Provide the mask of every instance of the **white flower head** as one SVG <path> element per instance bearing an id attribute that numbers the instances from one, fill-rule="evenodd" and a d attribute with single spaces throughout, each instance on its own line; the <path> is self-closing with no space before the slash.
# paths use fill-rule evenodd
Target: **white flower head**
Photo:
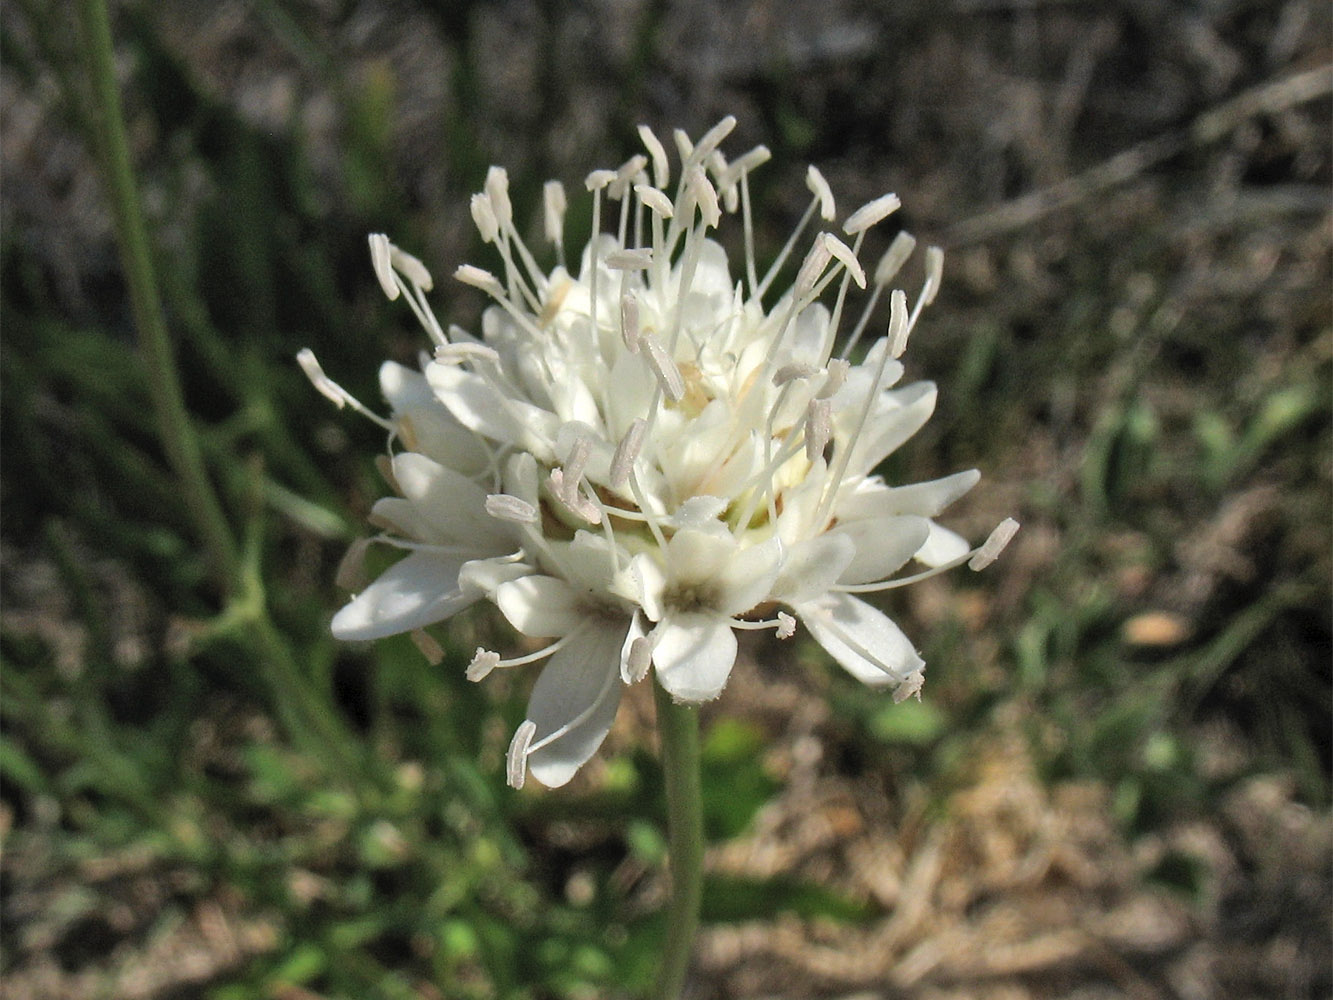
<path id="1" fill-rule="evenodd" d="M 785 640 L 801 626 L 854 676 L 904 697 L 920 692 L 925 664 L 897 624 L 857 595 L 897 587 L 967 562 L 977 570 L 992 562 L 1018 526 L 1008 519 L 977 549 L 932 519 L 979 479 L 975 470 L 924 483 L 891 487 L 874 469 L 928 420 L 936 401 L 933 384 L 896 386 L 908 337 L 938 289 L 942 254 L 926 250 L 927 280 L 912 302 L 898 289 L 877 321 L 877 303 L 916 242 L 900 233 L 876 267 L 856 322 L 840 337 L 851 284 L 867 289 L 867 271 L 859 256 L 866 232 L 897 209 L 898 197 L 886 194 L 851 213 L 840 226 L 850 245 L 828 231 L 807 233 L 816 216 L 833 225 L 837 210 L 828 184 L 814 167 L 806 176 L 813 200 L 790 240 L 764 275 L 758 272 L 752 244 L 748 172 L 769 158 L 763 146 L 728 162 L 718 148 L 735 123 L 728 117 L 696 144 L 678 131 L 676 186 L 664 146 L 643 126 L 644 151 L 621 167 L 588 174 L 594 231 L 574 274 L 563 265 L 564 187 L 546 186 L 544 237 L 555 246 L 558 264 L 544 271 L 516 228 L 505 173 L 494 167 L 470 208 L 483 237 L 498 252 L 499 271 L 462 265 L 454 276 L 492 298 L 478 337 L 438 323 L 425 300 L 429 279 L 420 263 L 378 235 L 370 240 L 375 273 L 388 295 L 407 299 L 435 346 L 419 373 L 386 363 L 380 378 L 393 415 L 376 419 L 390 431 L 392 495 L 374 505 L 377 540 L 408 552 L 334 616 L 334 634 L 353 640 L 417 631 L 487 598 L 520 634 L 550 641 L 535 652 L 510 658 L 479 648 L 467 672 L 476 681 L 496 670 L 545 660 L 508 757 L 508 781 L 562 785 L 593 755 L 611 727 L 624 687 L 649 673 L 678 701 L 702 702 L 720 695 L 736 658 L 737 630 L 772 629 Z M 709 234 L 739 211 L 746 245 L 743 277 L 733 279 L 725 251 Z M 332 401 L 369 413 L 302 353 L 302 366 Z M 852 353 L 873 320 L 882 332 L 855 362 Z M 790 289 L 774 288 L 792 258 L 804 261 Z"/>

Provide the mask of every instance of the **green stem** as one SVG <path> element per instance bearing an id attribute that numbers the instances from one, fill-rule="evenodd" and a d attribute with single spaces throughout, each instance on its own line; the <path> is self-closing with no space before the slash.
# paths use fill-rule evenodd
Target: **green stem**
<path id="1" fill-rule="evenodd" d="M 105 0 L 79 0 L 81 57 L 92 89 L 91 120 L 115 221 L 115 227 L 158 429 L 169 463 L 180 482 L 184 500 L 207 555 L 215 584 L 224 595 L 232 592 L 236 578 L 239 554 L 220 502 L 206 472 L 198 442 L 184 402 L 174 351 L 166 324 L 148 238 L 132 170 L 116 78 L 109 16 Z"/>
<path id="2" fill-rule="evenodd" d="M 653 996 L 657 1000 L 678 1000 L 684 983 L 699 917 L 702 888 L 704 843 L 700 767 L 698 707 L 673 703 L 670 695 L 654 680 L 658 724 L 665 778 L 668 819 L 668 835 L 672 891 L 668 914 L 667 935 L 659 978 Z"/>

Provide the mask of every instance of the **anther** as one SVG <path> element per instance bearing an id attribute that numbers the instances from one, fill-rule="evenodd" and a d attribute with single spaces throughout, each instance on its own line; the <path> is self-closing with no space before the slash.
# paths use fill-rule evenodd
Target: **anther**
<path id="1" fill-rule="evenodd" d="M 812 400 L 809 406 L 805 436 L 805 450 L 807 460 L 812 463 L 822 456 L 832 432 L 831 414 L 832 406 L 830 400 L 817 398 Z"/>
<path id="2" fill-rule="evenodd" d="M 611 251 L 603 258 L 607 267 L 613 270 L 635 271 L 648 269 L 652 263 L 652 249 L 647 247 L 632 249 Z"/>
<path id="3" fill-rule="evenodd" d="M 669 181 L 669 161 L 664 147 L 649 127 L 645 124 L 639 124 L 638 133 L 653 162 L 653 176 L 655 185 L 659 188 L 664 187 Z"/>
<path id="4" fill-rule="evenodd" d="M 645 184 L 636 184 L 634 189 L 642 202 L 662 219 L 670 219 L 673 215 L 674 209 L 670 200 L 663 192 L 656 188 Z"/>
<path id="5" fill-rule="evenodd" d="M 508 193 L 508 177 L 505 169 L 498 166 L 491 166 L 488 171 L 484 185 L 485 192 L 489 199 L 496 219 L 500 227 L 506 229 L 512 225 L 512 207 Z"/>
<path id="6" fill-rule="evenodd" d="M 497 299 L 505 297 L 504 287 L 494 275 L 483 269 L 470 264 L 459 265 L 454 274 L 456 280 L 484 291 Z"/>
<path id="7" fill-rule="evenodd" d="M 625 666 L 623 679 L 630 684 L 636 683 L 645 677 L 650 667 L 653 648 L 653 642 L 647 637 L 638 637 L 631 642 Z"/>
<path id="8" fill-rule="evenodd" d="M 295 357 L 303 371 L 316 389 L 340 409 L 347 405 L 350 399 L 346 391 L 326 375 L 313 352 L 307 348 L 302 348 Z"/>
<path id="9" fill-rule="evenodd" d="M 941 248 L 932 246 L 927 248 L 925 264 L 926 270 L 926 280 L 921 294 L 923 305 L 928 306 L 932 304 L 939 290 L 942 278 L 943 258 L 943 252 Z"/>
<path id="10" fill-rule="evenodd" d="M 588 191 L 592 192 L 603 189 L 616 180 L 617 175 L 615 171 L 604 169 L 598 169 L 589 173 L 585 179 L 585 185 Z"/>
<path id="11" fill-rule="evenodd" d="M 621 296 L 621 323 L 622 337 L 627 350 L 633 354 L 638 354 L 640 347 L 640 326 L 638 300 L 632 293 L 627 293 Z"/>
<path id="12" fill-rule="evenodd" d="M 500 663 L 500 657 L 498 653 L 478 647 L 465 672 L 466 679 L 476 682 L 481 680 L 490 674 Z"/>
<path id="13" fill-rule="evenodd" d="M 780 387 L 794 380 L 812 378 L 819 370 L 813 366 L 805 363 L 792 363 L 780 367 L 773 375 L 772 382 L 775 387 Z"/>
<path id="14" fill-rule="evenodd" d="M 387 235 L 380 233 L 370 233 L 368 239 L 374 272 L 387 298 L 392 301 L 397 299 L 401 292 L 392 270 L 390 244 Z"/>
<path id="15" fill-rule="evenodd" d="M 498 364 L 500 360 L 498 352 L 485 344 L 468 342 L 453 342 L 436 347 L 434 353 L 434 360 L 442 364 L 457 365 L 468 362 L 485 361 Z"/>
<path id="16" fill-rule="evenodd" d="M 648 364 L 665 394 L 675 403 L 684 397 L 685 388 L 683 378 L 673 358 L 669 355 L 655 336 L 649 333 L 640 336 L 640 343 L 644 350 Z"/>
<path id="17" fill-rule="evenodd" d="M 689 187 L 699 207 L 701 217 L 706 227 L 716 228 L 720 221 L 721 214 L 716 191 L 708 180 L 702 168 L 695 167 L 691 172 L 688 181 Z"/>
<path id="18" fill-rule="evenodd" d="M 437 640 L 423 629 L 411 630 L 410 637 L 414 644 L 431 666 L 437 666 L 444 660 L 444 650 Z"/>
<path id="19" fill-rule="evenodd" d="M 877 286 L 885 286 L 889 284 L 915 249 L 916 239 L 904 230 L 896 235 L 876 266 L 874 281 Z"/>
<path id="20" fill-rule="evenodd" d="M 887 338 L 889 342 L 889 356 L 894 359 L 901 357 L 905 350 L 910 331 L 905 293 L 900 289 L 895 289 L 891 294 L 890 305 L 891 315 Z"/>
<path id="21" fill-rule="evenodd" d="M 777 638 L 783 640 L 791 638 L 795 634 L 796 628 L 796 618 L 785 612 L 779 611 L 777 615 L 779 623 L 776 633 Z"/>
<path id="22" fill-rule="evenodd" d="M 852 250 L 830 233 L 823 233 L 822 238 L 827 244 L 832 256 L 842 263 L 858 287 L 862 289 L 866 288 L 866 277 L 864 271 Z"/>
<path id="23" fill-rule="evenodd" d="M 526 718 L 516 731 L 507 754 L 507 783 L 516 790 L 522 788 L 526 779 L 528 749 L 536 733 L 536 723 Z"/>
<path id="24" fill-rule="evenodd" d="M 507 494 L 491 494 L 486 497 L 484 505 L 487 514 L 495 519 L 517 523 L 535 523 L 538 519 L 538 512 L 534 506 L 518 497 Z"/>
<path id="25" fill-rule="evenodd" d="M 994 529 L 977 552 L 968 563 L 968 567 L 974 571 L 980 571 L 993 563 L 1011 540 L 1019 529 L 1019 523 L 1012 518 L 1006 518 Z"/>
<path id="26" fill-rule="evenodd" d="M 821 218 L 827 221 L 832 221 L 836 215 L 836 207 L 831 189 L 827 181 L 815 166 L 810 165 L 807 171 L 806 182 L 807 186 L 819 201 Z"/>
<path id="27" fill-rule="evenodd" d="M 411 283 L 417 286 L 423 291 L 430 292 L 433 288 L 433 279 L 425 265 L 416 257 L 404 251 L 390 242 L 390 261 L 393 267 Z"/>
<path id="28" fill-rule="evenodd" d="M 363 589 L 367 582 L 364 564 L 371 540 L 365 537 L 354 540 L 339 563 L 335 577 L 336 585 L 346 590 L 355 592 Z"/>
<path id="29" fill-rule="evenodd" d="M 845 382 L 850 369 L 850 363 L 845 359 L 840 358 L 829 360 L 827 367 L 827 375 L 824 383 L 816 397 L 822 399 L 829 399 L 837 393 Z"/>
<path id="30" fill-rule="evenodd" d="M 610 466 L 609 485 L 617 490 L 626 482 L 641 449 L 647 422 L 641 418 L 636 418 L 632 423 L 617 447 Z"/>
<path id="31" fill-rule="evenodd" d="M 901 203 L 897 195 L 889 193 L 873 200 L 855 211 L 845 222 L 843 228 L 846 235 L 855 235 L 868 229 L 881 221 L 900 207 Z"/>
<path id="32" fill-rule="evenodd" d="M 808 294 L 823 273 L 832 257 L 830 248 L 822 233 L 813 243 L 798 272 L 794 285 L 794 295 L 799 299 Z"/>
<path id="33" fill-rule="evenodd" d="M 546 181 L 543 190 L 544 218 L 544 233 L 548 242 L 558 245 L 563 245 L 564 220 L 567 206 L 566 196 L 563 186 L 558 180 Z"/>
<path id="34" fill-rule="evenodd" d="M 495 215 L 490 198 L 484 193 L 473 194 L 470 203 L 470 209 L 473 220 L 484 243 L 492 243 L 497 239 L 499 232 L 499 225 Z"/>
<path id="35" fill-rule="evenodd" d="M 728 115 L 707 131 L 693 151 L 694 155 L 700 160 L 706 158 L 731 132 L 735 128 L 737 121 L 734 116 Z"/>

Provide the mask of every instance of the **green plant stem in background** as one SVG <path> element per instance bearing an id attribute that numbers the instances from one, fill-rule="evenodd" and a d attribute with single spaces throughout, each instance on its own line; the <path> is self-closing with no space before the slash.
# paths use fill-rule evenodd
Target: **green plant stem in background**
<path id="1" fill-rule="evenodd" d="M 671 882 L 671 899 L 667 916 L 666 942 L 653 1000 L 679 1000 L 698 923 L 702 889 L 703 859 L 704 852 L 698 707 L 676 703 L 655 679 L 656 710 L 665 778 Z"/>
<path id="2" fill-rule="evenodd" d="M 160 439 L 209 562 L 212 578 L 228 607 L 220 622 L 233 624 L 255 657 L 271 692 L 272 706 L 294 743 L 338 773 L 350 776 L 361 760 L 330 699 L 301 674 L 295 659 L 270 618 L 257 563 L 244 562 L 215 487 L 210 480 L 184 398 L 129 155 L 114 67 L 110 20 L 105 0 L 79 0 L 81 58 L 92 90 L 91 125 L 114 216 L 117 235 Z"/>
<path id="3" fill-rule="evenodd" d="M 115 73 L 109 14 L 104 0 L 78 0 L 81 56 L 92 91 L 91 123 L 114 216 L 118 241 L 159 433 L 170 464 L 180 482 L 187 508 L 206 552 L 214 582 L 225 596 L 235 587 L 239 554 L 218 496 L 210 482 L 184 401 L 173 349 L 166 324 L 146 230 L 132 172 Z"/>

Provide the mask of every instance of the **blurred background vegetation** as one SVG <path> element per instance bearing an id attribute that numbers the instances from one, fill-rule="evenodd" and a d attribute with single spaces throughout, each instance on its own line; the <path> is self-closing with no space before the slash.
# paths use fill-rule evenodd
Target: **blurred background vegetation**
<path id="1" fill-rule="evenodd" d="M 461 668 L 488 618 L 459 622 L 434 668 L 406 638 L 348 648 L 328 637 L 337 561 L 383 487 L 373 465 L 383 434 L 318 397 L 291 360 L 309 345 L 332 376 L 370 403 L 381 358 L 411 361 L 425 342 L 406 310 L 386 304 L 370 269 L 364 234 L 384 230 L 443 277 L 464 260 L 489 267 L 465 207 L 491 162 L 508 166 L 518 210 L 539 227 L 540 182 L 622 162 L 635 148 L 635 124 L 699 133 L 728 112 L 740 120 L 730 151 L 766 142 L 775 160 L 755 177 L 760 248 L 774 254 L 804 205 L 803 165 L 817 163 L 847 210 L 890 189 L 902 195 L 901 225 L 946 249 L 946 286 L 907 354 L 909 374 L 941 383 L 940 412 L 884 472 L 908 481 L 978 466 L 985 478 L 947 522 L 975 538 L 1012 513 L 1024 531 L 992 570 L 930 580 L 888 605 L 930 663 L 925 701 L 895 706 L 832 669 L 815 647 L 757 642 L 705 720 L 710 869 L 692 998 L 1330 997 L 1330 522 L 1333 512 L 1329 8 L 1316 0 L 855 2 L 262 0 L 115 4 L 112 23 L 130 143 L 193 427 L 241 555 L 240 577 L 219 582 L 161 446 L 96 158 L 99 141 L 69 4 L 6 0 L 0 46 L 3 292 L 0 751 L 0 968 L 7 996 L 17 998 L 586 998 L 634 995 L 653 974 L 665 846 L 649 699 L 630 698 L 603 754 L 564 791 L 505 789 L 501 756 L 533 675 L 469 685 Z M 434 304 L 446 321 L 474 324 L 481 297 L 442 280 Z"/>

